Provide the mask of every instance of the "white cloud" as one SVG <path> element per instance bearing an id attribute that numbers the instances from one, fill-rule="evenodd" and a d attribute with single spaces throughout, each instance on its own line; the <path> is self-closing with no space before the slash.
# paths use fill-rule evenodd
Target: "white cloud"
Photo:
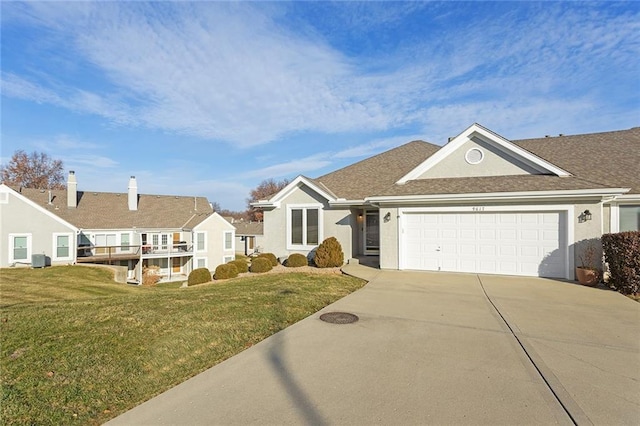
<path id="1" fill-rule="evenodd" d="M 244 147 L 265 143 L 296 132 L 338 133 L 343 132 L 387 130 L 421 123 L 427 135 L 444 136 L 475 121 L 503 123 L 517 131 L 519 118 L 523 130 L 535 125 L 582 123 L 581 115 L 597 104 L 608 103 L 600 77 L 610 68 L 626 76 L 638 71 L 629 61 L 635 61 L 640 46 L 637 13 L 609 14 L 606 8 L 586 6 L 577 8 L 564 4 L 529 5 L 525 8 L 501 8 L 501 14 L 482 14 L 466 19 L 452 19 L 456 26 L 441 33 L 426 32 L 402 43 L 397 52 L 383 51 L 373 57 L 349 56 L 334 48 L 301 20 L 299 32 L 283 24 L 282 5 L 247 3 L 108 3 L 35 3 L 3 6 L 6 22 L 16 18 L 48 29 L 111 85 L 96 90 L 66 83 L 52 75 L 3 73 L 4 95 L 61 106 L 79 112 L 101 115 L 117 123 L 133 124 L 227 142 Z M 407 3 L 389 4 L 317 5 L 343 11 L 340 21 L 347 32 L 402 24 L 416 7 L 434 10 L 434 22 L 449 14 L 470 14 L 467 7 Z M 301 165 L 312 171 L 319 163 L 317 159 Z M 266 170 L 286 174 L 288 166 Z"/>
<path id="2" fill-rule="evenodd" d="M 424 140 L 424 135 L 417 135 L 403 135 L 389 138 L 373 140 L 373 141 L 348 148 L 340 151 L 333 155 L 334 158 L 354 158 L 370 156 L 393 148 L 415 140 Z"/>
<path id="3" fill-rule="evenodd" d="M 108 169 L 117 167 L 119 164 L 118 162 L 110 158 L 105 156 L 86 154 L 76 154 L 74 155 L 63 155 L 62 158 L 67 168 L 78 167 L 104 168 Z"/>
<path id="4" fill-rule="evenodd" d="M 304 158 L 296 159 L 262 168 L 247 172 L 242 174 L 242 177 L 263 179 L 284 177 L 289 176 L 302 174 L 320 169 L 331 164 L 328 153 L 321 153 L 310 156 Z"/>

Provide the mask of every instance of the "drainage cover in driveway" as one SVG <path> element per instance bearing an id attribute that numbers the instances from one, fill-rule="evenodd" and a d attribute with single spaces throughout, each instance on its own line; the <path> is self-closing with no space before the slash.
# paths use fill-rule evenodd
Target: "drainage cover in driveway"
<path id="1" fill-rule="evenodd" d="M 329 312 L 321 315 L 320 318 L 321 320 L 329 323 L 338 324 L 347 324 L 356 322 L 359 318 L 355 315 L 350 313 L 340 312 Z"/>

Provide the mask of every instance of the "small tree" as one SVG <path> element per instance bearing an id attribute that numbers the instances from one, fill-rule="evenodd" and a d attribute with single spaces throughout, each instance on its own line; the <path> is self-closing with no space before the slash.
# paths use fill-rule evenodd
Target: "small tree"
<path id="1" fill-rule="evenodd" d="M 262 209 L 251 206 L 251 203 L 268 198 L 284 188 L 284 187 L 291 182 L 287 179 L 280 181 L 276 181 L 273 179 L 268 179 L 262 181 L 258 186 L 250 192 L 250 198 L 247 199 L 247 215 L 251 221 L 261 221 L 263 217 Z"/>
<path id="2" fill-rule="evenodd" d="M 63 171 L 63 162 L 60 160 L 54 160 L 48 154 L 40 152 L 33 152 L 29 154 L 22 150 L 17 150 L 7 164 L 0 167 L 0 178 L 2 182 L 8 185 L 21 186 L 37 189 L 64 189 L 65 185 Z"/>

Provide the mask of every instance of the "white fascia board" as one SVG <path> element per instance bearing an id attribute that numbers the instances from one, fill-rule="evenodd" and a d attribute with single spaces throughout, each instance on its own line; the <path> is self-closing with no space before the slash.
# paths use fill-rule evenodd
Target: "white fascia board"
<path id="1" fill-rule="evenodd" d="M 329 202 L 330 206 L 364 206 L 370 204 L 364 200 L 355 200 L 337 199 L 339 200 L 331 201 Z"/>
<path id="2" fill-rule="evenodd" d="M 560 177 L 572 176 L 570 173 L 539 157 L 520 147 L 506 139 L 476 124 L 477 128 L 475 132 L 499 146 L 504 152 L 509 152 L 520 158 L 525 162 L 554 174 Z"/>
<path id="3" fill-rule="evenodd" d="M 452 201 L 500 201 L 553 199 L 574 198 L 589 197 L 587 198 L 617 195 L 625 194 L 630 188 L 607 188 L 605 189 L 595 189 L 560 191 L 537 191 L 515 192 L 482 193 L 456 194 L 419 195 L 399 196 L 383 196 L 366 198 L 366 201 L 373 203 L 425 202 Z"/>
<path id="4" fill-rule="evenodd" d="M 0 192 L 4 192 L 12 194 L 20 199 L 30 206 L 34 208 L 43 213 L 49 217 L 69 228 L 74 232 L 78 232 L 80 229 L 46 209 L 24 196 L 18 192 L 10 188 L 4 184 L 0 184 Z"/>
<path id="5" fill-rule="evenodd" d="M 474 123 L 422 163 L 400 179 L 396 184 L 402 184 L 415 179 L 422 175 L 456 150 L 470 139 L 472 135 L 476 134 L 480 136 L 487 142 L 492 144 L 505 152 L 511 153 L 511 155 L 537 168 L 554 174 L 562 177 L 571 175 L 570 173 L 536 156 L 512 143 L 505 138 L 495 133 L 476 123 Z"/>
<path id="6" fill-rule="evenodd" d="M 619 196 L 613 201 L 640 201 L 640 194 L 624 194 Z"/>
<path id="7" fill-rule="evenodd" d="M 260 200 L 262 201 L 254 202 L 250 203 L 251 206 L 261 208 L 279 208 L 280 206 L 280 202 L 271 202 L 267 200 Z"/>
<path id="8" fill-rule="evenodd" d="M 236 227 L 234 226 L 225 219 L 219 214 L 217 212 L 213 212 L 212 214 L 201 222 L 194 226 L 191 230 L 192 231 L 197 231 L 201 225 L 211 220 L 217 220 L 223 224 L 229 230 L 236 230 Z"/>
<path id="9" fill-rule="evenodd" d="M 250 204 L 255 207 L 280 207 L 281 201 L 291 194 L 294 191 L 298 189 L 301 185 L 305 185 L 330 202 L 335 200 L 335 197 L 312 182 L 307 178 L 301 175 L 300 175 L 268 200 L 262 200 Z"/>

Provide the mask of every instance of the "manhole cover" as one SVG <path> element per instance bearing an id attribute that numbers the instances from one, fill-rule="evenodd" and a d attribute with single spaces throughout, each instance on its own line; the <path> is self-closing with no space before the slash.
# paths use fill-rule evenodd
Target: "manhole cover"
<path id="1" fill-rule="evenodd" d="M 321 320 L 329 323 L 338 324 L 345 324 L 357 322 L 359 318 L 355 315 L 350 313 L 340 312 L 330 312 L 321 315 L 320 318 Z"/>

